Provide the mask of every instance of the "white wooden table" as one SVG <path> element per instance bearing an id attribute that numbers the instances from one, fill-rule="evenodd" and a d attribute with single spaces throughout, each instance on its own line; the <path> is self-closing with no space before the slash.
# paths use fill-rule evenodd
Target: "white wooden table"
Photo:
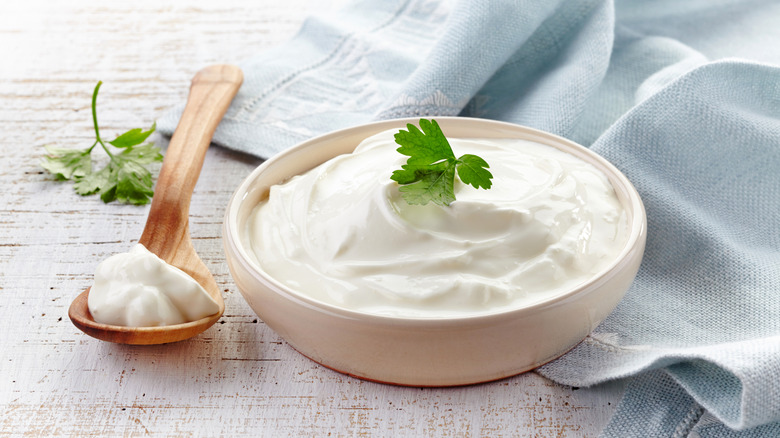
<path id="1" fill-rule="evenodd" d="M 66 314 L 70 301 L 91 283 L 95 264 L 112 254 L 127 250 L 140 236 L 148 208 L 101 203 L 98 198 L 76 196 L 70 184 L 56 182 L 39 167 L 44 144 L 81 148 L 93 143 L 90 109 L 91 91 L 98 80 L 104 81 L 98 104 L 100 125 L 107 138 L 131 128 L 147 126 L 167 110 L 185 100 L 192 73 L 210 63 L 237 62 L 292 37 L 306 15 L 330 6 L 302 0 L 160 2 L 147 0 L 127 2 L 23 0 L 0 3 L 0 199 L 0 436 L 248 435 L 281 436 L 596 436 L 610 418 L 623 389 L 618 383 L 590 389 L 559 386 L 533 373 L 482 385 L 439 389 L 403 388 L 362 381 L 332 372 L 299 355 L 253 314 L 231 280 L 222 251 L 221 223 L 225 205 L 233 190 L 260 160 L 215 147 L 210 149 L 191 205 L 191 232 L 195 246 L 223 290 L 227 308 L 224 317 L 210 330 L 188 341 L 163 346 L 141 347 L 107 344 L 84 335 L 71 324 Z M 154 140 L 164 147 L 167 140 L 155 134 Z"/>

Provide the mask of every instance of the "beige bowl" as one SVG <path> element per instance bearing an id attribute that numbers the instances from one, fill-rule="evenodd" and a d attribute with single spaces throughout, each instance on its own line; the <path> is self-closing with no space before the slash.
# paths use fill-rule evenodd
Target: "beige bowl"
<path id="1" fill-rule="evenodd" d="M 494 380 L 528 371 L 562 355 L 586 337 L 616 306 L 634 279 L 641 261 L 646 239 L 646 216 L 640 197 L 626 177 L 606 160 L 585 148 L 567 140 L 544 132 L 516 125 L 481 119 L 436 117 L 444 132 L 451 137 L 513 138 L 529 140 L 548 145 L 570 153 L 595 166 L 607 175 L 626 211 L 630 230 L 626 244 L 614 263 L 580 287 L 531 306 L 485 315 L 439 319 L 405 318 L 373 315 L 341 308 L 315 300 L 285 286 L 268 275 L 249 256 L 249 250 L 243 239 L 247 218 L 254 207 L 268 195 L 269 187 L 310 169 L 335 156 L 351 152 L 365 138 L 385 130 L 405 127 L 407 123 L 417 123 L 418 119 L 403 119 L 378 122 L 338 131 L 305 141 L 269 159 L 250 174 L 238 188 L 228 204 L 224 224 L 224 242 L 229 269 L 244 298 L 261 319 L 301 353 L 324 366 L 359 378 L 402 385 L 429 386 L 463 385 Z"/>

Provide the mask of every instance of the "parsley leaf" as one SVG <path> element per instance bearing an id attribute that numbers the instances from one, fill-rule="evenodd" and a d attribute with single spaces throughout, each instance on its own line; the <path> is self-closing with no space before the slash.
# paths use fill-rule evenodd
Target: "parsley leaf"
<path id="1" fill-rule="evenodd" d="M 405 201 L 409 204 L 426 204 L 429 202 L 433 202 L 439 205 L 448 205 L 455 200 L 454 189 L 454 182 L 455 166 L 451 165 L 446 165 L 443 171 L 432 170 L 426 171 L 422 171 L 418 180 L 409 184 L 401 186 L 399 189 Z"/>
<path id="2" fill-rule="evenodd" d="M 437 122 L 433 120 L 420 119 L 420 129 L 411 124 L 407 124 L 407 130 L 401 130 L 394 136 L 396 143 L 401 146 L 396 150 L 403 155 L 409 156 L 406 163 L 400 169 L 393 172 L 391 179 L 402 185 L 399 189 L 405 201 L 409 204 L 426 205 L 429 201 L 441 206 L 448 206 L 456 199 L 454 191 L 454 180 L 456 172 L 462 182 L 477 188 L 490 189 L 493 176 L 488 170 L 489 164 L 479 156 L 467 154 L 457 158 Z"/>
<path id="3" fill-rule="evenodd" d="M 119 148 L 126 148 L 140 144 L 154 132 L 156 128 L 156 121 L 148 131 L 144 131 L 140 128 L 130 130 L 119 136 L 115 140 L 108 142 L 112 145 Z"/>
<path id="4" fill-rule="evenodd" d="M 42 167 L 50 172 L 59 180 L 73 180 L 76 193 L 84 196 L 98 193 L 102 201 L 107 203 L 115 200 L 119 202 L 140 205 L 148 203 L 153 194 L 151 172 L 146 166 L 152 163 L 162 161 L 161 150 L 152 143 L 143 143 L 156 130 L 156 122 L 147 131 L 139 128 L 129 130 L 108 143 L 120 150 L 112 152 L 100 136 L 97 120 L 96 104 L 98 92 L 102 82 L 98 82 L 93 92 L 92 101 L 92 114 L 96 140 L 90 147 L 82 150 L 69 149 L 46 146 L 47 154 L 40 163 Z M 92 165 L 91 152 L 99 143 L 109 157 L 109 163 L 101 169 L 93 172 Z"/>
<path id="5" fill-rule="evenodd" d="M 89 153 L 84 150 L 77 150 L 53 147 L 47 145 L 45 148 L 48 154 L 41 163 L 42 167 L 52 173 L 59 180 L 66 180 L 76 178 L 83 177 L 91 173 L 92 169 L 92 164 Z"/>
<path id="6" fill-rule="evenodd" d="M 109 165 L 98 171 L 90 173 L 81 178 L 78 178 L 74 183 L 74 188 L 77 194 L 85 196 L 97 193 L 102 188 L 108 186 L 110 181 L 112 178 L 112 167 L 110 162 Z"/>
<path id="7" fill-rule="evenodd" d="M 129 147 L 123 150 L 118 156 L 122 161 L 131 161 L 140 164 L 150 164 L 159 161 L 163 158 L 160 153 L 160 149 L 155 146 L 151 143 L 146 143 L 132 147 Z"/>
<path id="8" fill-rule="evenodd" d="M 429 165 L 442 160 L 446 160 L 455 159 L 455 156 L 447 140 L 438 124 L 435 120 L 431 120 L 421 119 L 419 123 L 422 132 L 418 128 L 411 124 L 407 124 L 408 131 L 401 130 L 394 136 L 396 143 L 400 145 L 397 151 L 402 154 L 411 157 L 407 160 L 407 164 L 414 165 Z"/>
<path id="9" fill-rule="evenodd" d="M 491 188 L 493 175 L 486 169 L 490 167 L 485 160 L 478 156 L 470 154 L 465 154 L 459 158 L 459 164 L 457 168 L 458 175 L 463 183 L 469 184 L 476 188 L 482 188 L 487 189 Z"/>
<path id="10" fill-rule="evenodd" d="M 149 198 L 153 195 L 152 184 L 152 176 L 149 170 L 134 161 L 123 160 L 121 165 L 117 171 L 117 182 L 115 194 L 116 198 L 119 202 L 140 205 L 147 203 Z"/>

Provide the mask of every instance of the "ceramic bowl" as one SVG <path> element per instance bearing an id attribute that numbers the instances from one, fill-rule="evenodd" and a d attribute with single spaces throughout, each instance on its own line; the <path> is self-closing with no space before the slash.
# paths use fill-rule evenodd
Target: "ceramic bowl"
<path id="1" fill-rule="evenodd" d="M 640 197 L 627 178 L 603 158 L 583 147 L 555 135 L 517 125 L 481 119 L 437 117 L 437 121 L 449 137 L 511 138 L 526 139 L 558 148 L 594 165 L 607 175 L 626 211 L 630 231 L 624 248 L 611 265 L 577 288 L 530 306 L 486 315 L 432 319 L 379 316 L 341 308 L 315 300 L 285 286 L 268 275 L 251 259 L 244 239 L 246 222 L 253 208 L 268 195 L 269 187 L 310 169 L 335 156 L 351 152 L 363 139 L 384 130 L 404 128 L 407 123 L 417 124 L 418 119 L 399 119 L 367 124 L 334 132 L 305 141 L 267 160 L 250 174 L 237 189 L 228 204 L 223 228 L 226 257 L 231 274 L 244 298 L 261 319 L 299 352 L 324 366 L 362 379 L 409 386 L 445 386 L 470 384 L 500 379 L 533 369 L 564 354 L 588 335 L 616 307 L 635 277 L 643 255 L 646 236 L 646 216 Z"/>

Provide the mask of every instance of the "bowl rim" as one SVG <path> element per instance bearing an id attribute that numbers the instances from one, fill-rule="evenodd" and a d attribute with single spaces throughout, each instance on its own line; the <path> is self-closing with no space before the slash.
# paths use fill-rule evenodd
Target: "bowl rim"
<path id="1" fill-rule="evenodd" d="M 272 156 L 259 165 L 244 179 L 231 196 L 225 211 L 223 223 L 223 239 L 227 258 L 232 252 L 236 259 L 254 278 L 279 295 L 306 307 L 342 318 L 373 321 L 392 325 L 399 324 L 429 327 L 436 326 L 495 323 L 495 319 L 516 318 L 562 305 L 596 288 L 617 274 L 636 257 L 642 257 L 647 231 L 646 212 L 639 193 L 627 177 L 605 158 L 589 149 L 570 140 L 548 132 L 517 124 L 489 119 L 451 116 L 429 116 L 441 124 L 466 123 L 487 127 L 505 128 L 518 134 L 522 132 L 533 137 L 532 141 L 544 144 L 574 155 L 594 165 L 607 176 L 615 192 L 619 191 L 615 183 L 619 182 L 626 197 L 620 201 L 630 213 L 629 233 L 622 249 L 612 262 L 588 280 L 569 290 L 525 306 L 504 308 L 498 310 L 472 314 L 448 316 L 400 316 L 368 313 L 342 307 L 312 298 L 279 282 L 248 257 L 240 237 L 240 226 L 237 215 L 243 201 L 259 176 L 276 163 L 300 151 L 351 133 L 366 131 L 364 138 L 386 130 L 405 127 L 407 123 L 415 124 L 419 122 L 419 117 L 389 119 L 357 125 L 332 131 L 307 139 Z M 549 139 L 553 144 L 541 142 L 537 139 Z"/>

